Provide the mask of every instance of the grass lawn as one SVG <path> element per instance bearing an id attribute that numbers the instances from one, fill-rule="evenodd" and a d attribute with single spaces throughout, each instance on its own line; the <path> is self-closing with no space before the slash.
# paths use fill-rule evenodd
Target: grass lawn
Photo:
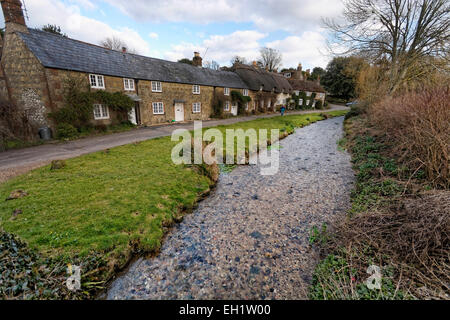
<path id="1" fill-rule="evenodd" d="M 210 179 L 183 165 L 174 165 L 171 160 L 171 149 L 177 143 L 171 141 L 169 137 L 163 137 L 90 154 L 67 160 L 64 168 L 52 171 L 49 166 L 42 167 L 0 185 L 0 230 L 16 235 L 41 256 L 69 262 L 74 258 L 88 260 L 89 256 L 100 255 L 106 265 L 103 269 L 102 280 L 109 278 L 117 268 L 123 267 L 135 252 L 152 252 L 159 248 L 166 228 L 181 218 L 183 212 L 194 207 L 200 196 L 209 190 L 213 183 Z M 300 127 L 324 118 L 318 114 L 297 115 L 262 119 L 217 127 L 223 131 L 230 128 L 253 128 L 282 129 L 293 132 L 294 127 Z M 4 201 L 12 191 L 19 189 L 26 191 L 28 195 L 19 199 Z M 329 116 L 342 116 L 346 111 L 328 112 Z M 14 210 L 23 211 L 14 219 L 12 218 Z"/>

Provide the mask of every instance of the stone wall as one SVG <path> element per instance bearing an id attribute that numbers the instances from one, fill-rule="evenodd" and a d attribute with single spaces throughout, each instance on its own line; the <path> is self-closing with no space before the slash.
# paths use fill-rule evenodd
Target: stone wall
<path id="1" fill-rule="evenodd" d="M 47 125 L 48 121 L 46 114 L 46 110 L 50 109 L 52 104 L 49 98 L 45 70 L 34 55 L 29 51 L 19 36 L 15 33 L 6 33 L 3 49 L 1 62 L 3 71 L 5 76 L 4 80 L 8 89 L 9 96 L 14 104 L 23 112 L 36 128 Z"/>
<path id="2" fill-rule="evenodd" d="M 140 111 L 142 124 L 147 125 L 172 122 L 175 118 L 175 102 L 178 101 L 182 102 L 184 106 L 184 121 L 205 120 L 209 119 L 212 113 L 212 103 L 214 95 L 214 91 L 218 89 L 210 86 L 200 86 L 200 94 L 193 94 L 193 86 L 188 84 L 162 82 L 162 92 L 152 92 L 151 81 L 143 80 L 138 81 L 138 95 L 142 100 L 140 103 Z M 152 104 L 157 102 L 163 102 L 164 106 L 164 115 L 153 114 L 153 108 Z M 193 113 L 192 109 L 193 103 L 201 102 L 201 113 Z"/>

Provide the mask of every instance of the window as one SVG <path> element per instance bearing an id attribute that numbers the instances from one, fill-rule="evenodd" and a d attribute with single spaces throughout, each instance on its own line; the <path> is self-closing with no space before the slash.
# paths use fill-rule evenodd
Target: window
<path id="1" fill-rule="evenodd" d="M 229 111 L 230 109 L 230 102 L 228 101 L 225 102 L 224 111 Z"/>
<path id="2" fill-rule="evenodd" d="M 152 81 L 151 84 L 152 88 L 152 92 L 162 92 L 162 87 L 161 82 L 157 81 Z"/>
<path id="3" fill-rule="evenodd" d="M 201 111 L 201 103 L 199 102 L 195 103 L 193 103 L 193 109 L 192 107 L 193 113 L 200 113 Z"/>
<path id="4" fill-rule="evenodd" d="M 244 96 L 248 96 L 248 89 L 243 89 L 243 94 Z"/>
<path id="5" fill-rule="evenodd" d="M 230 89 L 228 88 L 224 88 L 224 95 L 229 96 L 230 94 Z"/>
<path id="6" fill-rule="evenodd" d="M 249 102 L 246 102 L 245 106 L 245 110 L 248 110 L 249 108 Z"/>
<path id="7" fill-rule="evenodd" d="M 125 77 L 124 82 L 124 89 L 127 91 L 134 91 L 135 89 L 135 84 L 133 79 L 126 79 Z"/>
<path id="8" fill-rule="evenodd" d="M 89 75 L 89 76 L 91 88 L 104 89 L 105 89 L 104 81 L 104 77 L 101 75 L 96 75 L 93 74 Z"/>
<path id="9" fill-rule="evenodd" d="M 164 114 L 164 107 L 163 102 L 156 102 L 152 104 L 153 108 L 153 114 Z"/>
<path id="10" fill-rule="evenodd" d="M 193 94 L 200 94 L 200 86 L 198 85 L 193 85 Z"/>
<path id="11" fill-rule="evenodd" d="M 285 73 L 285 77 L 287 78 L 291 78 L 291 73 Z"/>
<path id="12" fill-rule="evenodd" d="M 94 119 L 96 120 L 109 119 L 109 113 L 108 106 L 107 106 L 100 104 L 94 104 L 94 110 L 93 108 L 94 114 Z"/>
<path id="13" fill-rule="evenodd" d="M 312 93 L 310 92 L 306 92 L 306 96 L 309 96 L 307 97 L 311 96 Z"/>

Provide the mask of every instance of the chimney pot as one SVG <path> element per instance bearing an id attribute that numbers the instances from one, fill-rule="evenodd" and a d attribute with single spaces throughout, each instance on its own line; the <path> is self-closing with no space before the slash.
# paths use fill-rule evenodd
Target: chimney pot
<path id="1" fill-rule="evenodd" d="M 26 25 L 22 8 L 22 4 L 20 0 L 0 0 L 5 22 L 5 31 L 8 33 L 16 31 L 24 32 L 28 32 Z"/>
<path id="2" fill-rule="evenodd" d="M 194 52 L 193 65 L 198 67 L 202 67 L 202 59 L 199 52 Z"/>
<path id="3" fill-rule="evenodd" d="M 257 61 L 254 61 L 252 62 L 253 66 L 257 67 Z"/>
<path id="4" fill-rule="evenodd" d="M 125 53 L 127 52 L 127 48 L 126 47 L 122 47 L 122 52 Z"/>

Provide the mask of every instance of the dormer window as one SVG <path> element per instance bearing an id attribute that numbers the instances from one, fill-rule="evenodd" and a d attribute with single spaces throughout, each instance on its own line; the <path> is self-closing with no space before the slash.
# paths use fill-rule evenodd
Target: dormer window
<path id="1" fill-rule="evenodd" d="M 124 87 L 125 91 L 134 91 L 135 89 L 135 83 L 133 79 L 128 79 L 124 78 Z"/>
<path id="2" fill-rule="evenodd" d="M 89 76 L 91 88 L 98 89 L 105 89 L 104 77 L 101 75 L 90 74 Z"/>
<path id="3" fill-rule="evenodd" d="M 261 85 L 260 87 L 260 91 L 262 91 L 263 90 L 263 86 Z"/>
<path id="4" fill-rule="evenodd" d="M 198 85 L 193 85 L 193 94 L 200 94 L 200 86 Z"/>

